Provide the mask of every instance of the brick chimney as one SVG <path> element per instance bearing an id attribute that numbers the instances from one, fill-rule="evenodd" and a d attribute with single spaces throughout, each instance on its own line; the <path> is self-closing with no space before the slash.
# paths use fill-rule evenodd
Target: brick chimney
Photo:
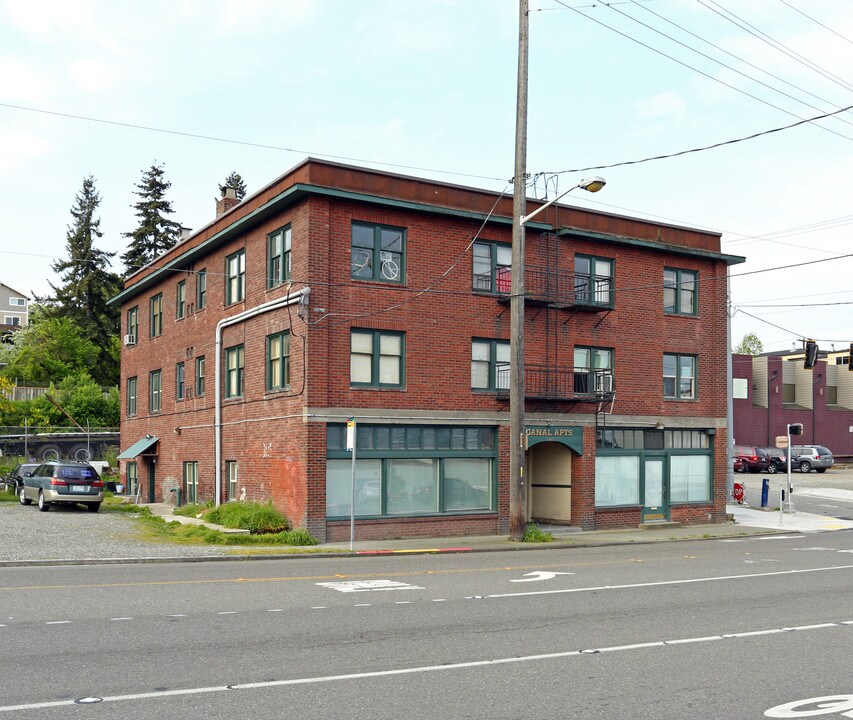
<path id="1" fill-rule="evenodd" d="M 229 210 L 240 202 L 236 196 L 236 189 L 231 187 L 222 187 L 221 189 L 222 197 L 216 201 L 216 216 L 218 217 Z"/>

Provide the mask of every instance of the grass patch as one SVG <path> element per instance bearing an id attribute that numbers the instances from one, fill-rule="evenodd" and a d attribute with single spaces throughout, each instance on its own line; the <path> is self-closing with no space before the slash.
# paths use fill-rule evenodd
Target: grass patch
<path id="1" fill-rule="evenodd" d="M 525 528 L 524 534 L 522 538 L 522 542 L 533 543 L 542 543 L 553 542 L 554 538 L 552 533 L 544 531 L 535 523 L 528 523 Z"/>
<path id="2" fill-rule="evenodd" d="M 210 503 L 201 504 L 197 503 L 190 503 L 174 508 L 172 512 L 175 515 L 190 517 L 198 517 L 206 511 L 212 508 L 212 504 Z"/>
<path id="3" fill-rule="evenodd" d="M 18 499 L 15 491 L 11 488 L 7 489 L 3 489 L 0 493 L 0 502 L 17 502 Z"/>
<path id="4" fill-rule="evenodd" d="M 253 535 L 263 534 L 268 535 L 276 535 L 290 531 L 290 525 L 287 519 L 270 502 L 266 503 L 252 502 L 229 502 L 205 511 L 202 517 L 204 521 L 213 523 L 231 529 L 247 529 Z"/>
<path id="5" fill-rule="evenodd" d="M 152 539 L 183 544 L 203 545 L 208 544 L 216 545 L 290 546 L 313 546 L 319 542 L 304 529 L 289 529 L 274 533 L 239 535 L 225 534 L 215 529 L 200 525 L 185 525 L 176 521 L 168 522 L 161 517 L 152 515 L 146 508 L 139 516 L 139 522 L 146 536 Z"/>

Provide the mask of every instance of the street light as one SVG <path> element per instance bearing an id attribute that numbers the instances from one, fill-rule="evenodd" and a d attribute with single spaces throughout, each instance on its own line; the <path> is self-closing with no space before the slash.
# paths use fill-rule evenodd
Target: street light
<path id="1" fill-rule="evenodd" d="M 576 189 L 582 189 L 592 193 L 596 193 L 606 185 L 606 180 L 599 176 L 596 176 L 582 180 L 582 181 L 541 206 L 531 213 L 520 218 L 519 223 L 523 226 L 534 217 L 541 212 L 561 199 L 566 195 Z"/>

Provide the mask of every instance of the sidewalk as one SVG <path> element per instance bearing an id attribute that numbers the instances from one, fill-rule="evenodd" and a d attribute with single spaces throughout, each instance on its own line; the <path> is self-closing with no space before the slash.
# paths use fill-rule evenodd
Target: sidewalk
<path id="1" fill-rule="evenodd" d="M 350 541 L 321 544 L 310 549 L 313 555 L 338 554 L 379 555 L 412 553 L 518 551 L 575 547 L 590 547 L 655 543 L 659 542 L 733 538 L 776 534 L 825 532 L 853 528 L 853 522 L 824 516 L 799 512 L 782 514 L 780 526 L 780 513 L 758 510 L 745 505 L 729 505 L 726 511 L 734 518 L 734 522 L 702 525 L 680 526 L 667 525 L 615 530 L 586 531 L 564 526 L 541 526 L 543 530 L 552 533 L 555 541 L 548 543 L 523 543 L 497 535 L 434 538 L 410 538 L 387 540 L 355 540 L 350 551 Z M 160 515 L 167 521 L 176 521 L 186 524 L 204 524 L 224 532 L 238 533 L 247 531 L 231 531 L 197 519 L 173 515 L 171 506 L 163 504 L 148 505 L 154 514 Z M 275 556 L 274 549 L 265 548 L 267 556 Z M 288 555 L 294 555 L 293 549 L 289 548 Z"/>

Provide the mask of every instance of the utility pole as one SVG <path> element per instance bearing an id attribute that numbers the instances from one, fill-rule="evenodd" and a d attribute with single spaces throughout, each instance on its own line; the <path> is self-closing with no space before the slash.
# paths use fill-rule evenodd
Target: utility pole
<path id="1" fill-rule="evenodd" d="M 527 517 L 526 448 L 525 419 L 524 358 L 525 285 L 524 278 L 525 246 L 525 229 L 521 222 L 526 210 L 526 159 L 527 137 L 528 69 L 528 0 L 519 0 L 519 36 L 514 184 L 510 316 L 511 331 L 510 350 L 510 392 L 509 396 L 510 420 L 510 535 L 519 539 L 523 536 Z"/>

